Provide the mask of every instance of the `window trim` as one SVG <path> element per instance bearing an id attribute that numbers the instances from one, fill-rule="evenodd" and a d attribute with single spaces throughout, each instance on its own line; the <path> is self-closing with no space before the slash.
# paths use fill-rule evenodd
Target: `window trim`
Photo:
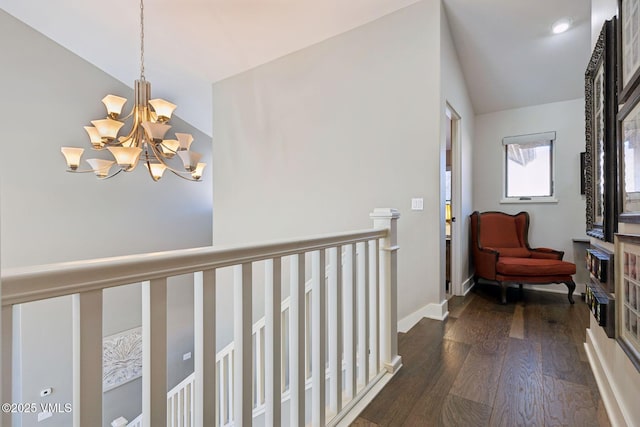
<path id="1" fill-rule="evenodd" d="M 544 132 L 520 135 L 503 137 L 501 147 L 502 169 L 502 187 L 500 204 L 521 204 L 544 203 L 559 203 L 556 194 L 555 180 L 556 134 L 555 130 L 554 131 Z M 550 158 L 551 168 L 551 195 L 547 196 L 525 196 L 509 197 L 506 195 L 507 191 L 507 161 L 506 146 L 512 144 L 519 144 L 523 145 L 529 143 L 540 142 L 547 141 L 551 143 L 551 160 Z"/>

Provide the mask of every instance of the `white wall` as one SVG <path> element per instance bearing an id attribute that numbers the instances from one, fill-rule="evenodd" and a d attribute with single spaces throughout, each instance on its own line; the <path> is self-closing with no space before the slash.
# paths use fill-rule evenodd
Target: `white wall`
<path id="1" fill-rule="evenodd" d="M 454 178 L 453 186 L 454 192 L 453 213 L 457 220 L 452 226 L 453 235 L 457 244 L 453 246 L 453 264 L 458 266 L 458 271 L 452 271 L 452 283 L 454 292 L 457 284 L 468 287 L 469 279 L 471 274 L 469 262 L 469 216 L 472 212 L 473 198 L 472 172 L 473 166 L 475 114 L 471 103 L 462 71 L 453 42 L 444 8 L 441 8 L 441 111 L 445 111 L 447 103 L 460 116 L 460 144 L 454 152 L 453 167 L 459 177 L 458 182 Z M 445 115 L 441 114 L 441 143 L 444 149 L 447 121 Z M 444 177 L 445 162 L 441 160 L 440 177 Z M 444 182 L 441 182 L 441 191 L 444 195 Z M 440 283 L 444 283 L 444 278 L 442 274 Z M 465 291 L 461 286 L 459 290 Z"/>
<path id="2" fill-rule="evenodd" d="M 127 110 L 133 101 L 132 90 L 0 10 L 2 20 L 2 41 L 0 47 L 4 59 L 0 84 L 3 96 L 0 111 L 4 119 L 4 152 L 0 161 L 2 181 L 2 264 L 4 268 L 54 262 L 139 253 L 207 245 L 211 239 L 212 184 L 210 169 L 201 183 L 191 183 L 168 174 L 159 182 L 153 184 L 144 168 L 106 180 L 98 180 L 91 174 L 73 174 L 65 172 L 66 166 L 59 147 L 65 145 L 86 147 L 85 158 L 92 156 L 84 127 L 92 120 L 106 116 L 101 100 L 106 93 L 118 94 L 129 98 Z M 193 132 L 195 140 L 191 148 L 202 153 L 210 160 L 210 138 L 192 129 L 178 119 L 171 122 L 174 126 L 171 130 Z M 151 83 L 154 71 L 148 70 Z"/>
<path id="3" fill-rule="evenodd" d="M 105 116 L 100 100 L 107 92 L 125 96 L 132 102 L 132 90 L 0 10 L 0 50 L 2 57 L 0 115 L 3 119 L 3 154 L 0 158 L 1 234 L 1 260 L 3 268 L 211 245 L 212 192 L 211 171 L 206 172 L 202 183 L 191 183 L 169 175 L 156 184 L 151 181 L 143 168 L 105 181 L 98 181 L 91 174 L 77 175 L 66 173 L 60 147 L 64 145 L 88 146 L 84 127 L 91 120 Z M 71 403 L 70 337 L 71 305 L 68 297 L 56 301 L 23 306 L 16 323 L 22 330 L 22 394 L 16 398 L 25 402 L 43 402 L 38 392 L 46 386 L 55 390 L 48 402 Z M 124 289 L 119 297 L 105 297 L 104 334 L 140 325 L 139 305 L 131 301 L 131 290 Z M 192 331 L 184 328 L 191 309 L 172 303 L 178 298 L 170 298 L 169 316 L 176 321 L 170 326 L 181 331 L 169 334 L 169 361 L 178 360 L 182 353 L 192 350 Z M 105 394 L 105 421 L 121 414 L 130 418 L 140 411 L 139 395 L 127 393 L 123 386 Z M 175 130 L 194 133 L 194 147 L 211 163 L 210 138 L 177 119 L 172 121 Z M 56 415 L 46 422 L 51 426 L 70 426 L 70 416 Z M 169 370 L 169 377 L 182 375 L 185 366 L 176 362 Z M 190 301 L 192 288 L 179 289 L 180 301 Z M 36 425 L 35 416 L 26 417 L 23 426 Z M 107 402 L 124 401 L 128 406 L 113 408 Z M 146 71 L 153 84 L 153 69 Z M 122 312 L 120 306 L 131 307 Z M 176 292 L 173 285 L 168 292 Z"/>
<path id="4" fill-rule="evenodd" d="M 605 21 L 610 19 L 617 14 L 617 0 L 591 0 L 591 48 L 595 47 L 598 38 L 603 25 Z"/>
<path id="5" fill-rule="evenodd" d="M 565 260 L 582 263 L 582 259 L 574 259 L 572 239 L 577 238 L 586 239 L 585 228 L 585 198 L 580 193 L 580 152 L 584 151 L 584 99 L 573 100 L 510 110 L 476 116 L 475 128 L 476 132 L 474 151 L 473 176 L 474 210 L 484 211 L 496 210 L 514 214 L 520 211 L 528 211 L 530 215 L 529 241 L 532 247 L 543 246 L 565 251 Z M 558 203 L 531 203 L 503 204 L 499 202 L 503 196 L 503 152 L 502 139 L 506 137 L 547 131 L 556 131 L 555 154 L 555 192 Z M 555 289 L 566 291 L 565 285 L 546 285 L 540 289 Z M 583 292 L 583 286 L 578 284 L 577 292 Z"/>
<path id="6" fill-rule="evenodd" d="M 429 0 L 420 2 L 368 24 L 272 62 L 215 84 L 213 88 L 214 120 L 214 240 L 215 244 L 247 242 L 370 227 L 369 212 L 375 207 L 394 207 L 400 209 L 399 234 L 399 318 L 430 304 L 439 304 L 443 295 L 439 284 L 441 219 L 440 152 L 441 101 L 440 92 L 440 1 Z M 425 211 L 409 211 L 411 197 L 424 197 Z"/>

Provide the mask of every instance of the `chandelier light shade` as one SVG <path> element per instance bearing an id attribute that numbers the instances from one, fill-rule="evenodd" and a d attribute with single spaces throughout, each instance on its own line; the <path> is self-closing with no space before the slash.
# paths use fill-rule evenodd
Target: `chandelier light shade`
<path id="1" fill-rule="evenodd" d="M 84 150 L 83 148 L 69 147 L 62 147 L 61 150 L 67 161 L 68 168 L 73 171 L 76 171 L 80 163 L 80 160 Z"/>
<path id="2" fill-rule="evenodd" d="M 201 154 L 189 150 L 194 139 L 191 134 L 175 133 L 175 139 L 164 139 L 171 127 L 168 123 L 177 105 L 162 99 L 151 99 L 151 84 L 146 81 L 144 73 L 144 4 L 140 0 L 140 78 L 134 81 L 134 105 L 127 115 L 123 116 L 122 111 L 127 102 L 126 98 L 110 94 L 101 99 L 106 108 L 106 118 L 91 121 L 92 126 L 85 126 L 93 150 L 110 155 L 110 158 L 91 158 L 86 160 L 90 169 L 80 169 L 80 162 L 85 149 L 73 147 L 62 147 L 61 151 L 65 158 L 69 172 L 92 172 L 100 179 L 110 178 L 120 173 L 133 171 L 141 161 L 144 164 L 152 179 L 157 182 L 167 170 L 180 177 L 192 181 L 199 181 L 206 163 L 200 163 Z M 179 158 L 168 162 L 177 154 Z M 119 133 L 124 128 L 124 134 Z M 129 122 L 131 126 L 124 126 Z"/>
<path id="3" fill-rule="evenodd" d="M 202 175 L 202 173 L 206 165 L 206 163 L 198 163 L 195 169 L 192 173 L 192 175 L 194 178 L 195 179 L 200 179 Z"/>
<path id="4" fill-rule="evenodd" d="M 110 160 L 92 158 L 86 160 L 92 169 L 99 178 L 103 178 L 109 175 L 110 168 L 112 167 L 115 162 Z"/>

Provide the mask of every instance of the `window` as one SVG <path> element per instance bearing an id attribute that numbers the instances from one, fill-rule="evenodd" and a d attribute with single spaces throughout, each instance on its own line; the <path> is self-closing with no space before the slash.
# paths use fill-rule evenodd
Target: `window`
<path id="1" fill-rule="evenodd" d="M 503 139 L 504 157 L 504 173 L 505 181 L 503 202 L 554 201 L 553 174 L 553 144 L 555 140 L 555 131 L 535 134 L 507 137 Z"/>

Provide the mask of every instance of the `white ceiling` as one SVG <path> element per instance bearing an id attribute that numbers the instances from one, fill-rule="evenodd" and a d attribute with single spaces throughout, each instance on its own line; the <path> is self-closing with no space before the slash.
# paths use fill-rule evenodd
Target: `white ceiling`
<path id="1" fill-rule="evenodd" d="M 207 134 L 212 134 L 211 89 L 212 83 L 357 27 L 418 1 L 414 0 L 148 0 L 145 4 L 145 75 L 152 84 L 154 97 L 163 97 L 179 105 L 177 114 Z M 582 75 L 589 56 L 589 0 L 444 0 L 454 40 L 465 74 L 476 113 L 480 113 L 581 97 L 583 89 Z M 112 0 L 108 2 L 73 0 L 0 0 L 0 7 L 37 30 L 130 86 L 139 74 L 139 3 L 135 0 Z M 577 25 L 567 33 L 553 37 L 549 33 L 550 25 L 561 16 L 571 16 Z"/>
<path id="2" fill-rule="evenodd" d="M 591 20 L 590 16 L 591 4 L 590 0 L 444 0 L 445 8 L 454 42 L 462 66 L 476 115 L 480 114 L 514 108 L 580 98 L 584 95 L 584 74 L 590 55 Z M 573 27 L 566 32 L 558 35 L 551 34 L 552 24 L 564 16 L 573 19 Z"/>

